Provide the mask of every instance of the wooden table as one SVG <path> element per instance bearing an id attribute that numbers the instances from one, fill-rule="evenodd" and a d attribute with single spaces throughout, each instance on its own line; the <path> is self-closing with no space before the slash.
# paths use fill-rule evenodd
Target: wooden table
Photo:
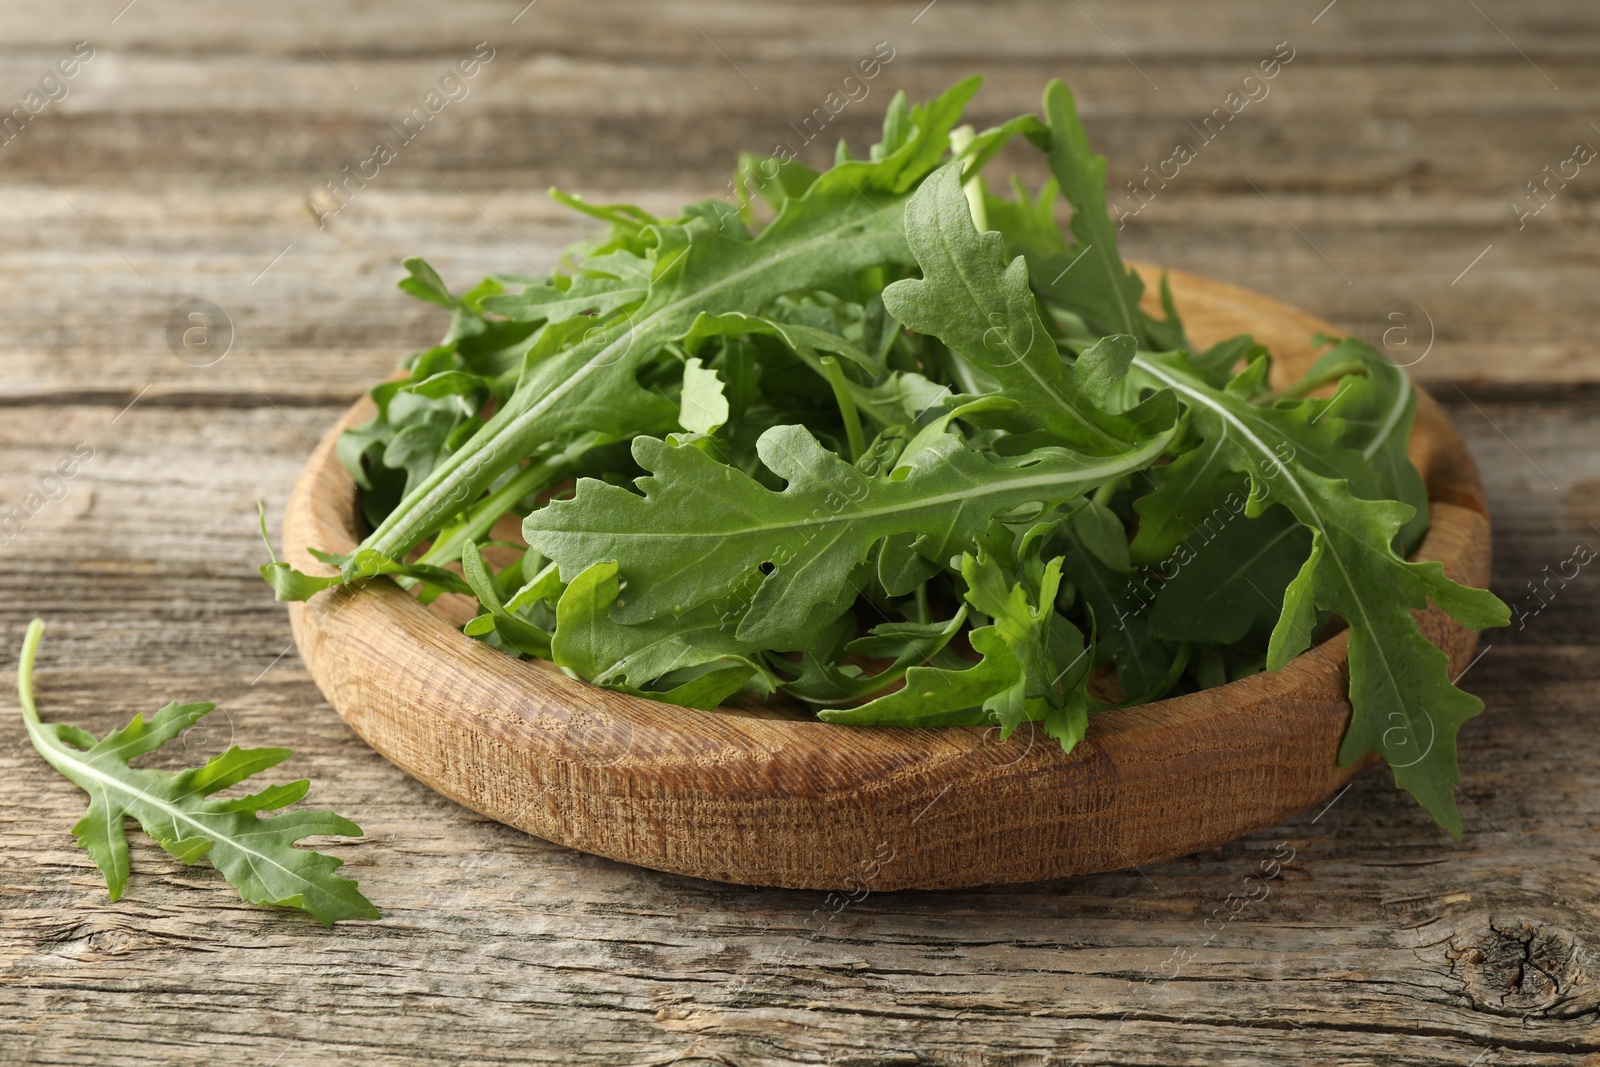
<path id="1" fill-rule="evenodd" d="M 714 0 L 315 4 L 305 0 L 205 6 L 157 0 L 8 3 L 1 8 L 0 103 L 11 109 L 79 39 L 95 54 L 0 152 L 1 515 L 27 498 L 46 469 L 82 443 L 94 456 L 0 545 L 4 655 L 34 614 L 49 619 L 40 680 L 43 711 L 101 732 L 173 698 L 217 700 L 216 728 L 190 735 L 166 763 L 194 762 L 231 742 L 295 747 L 287 773 L 313 779 L 311 802 L 351 815 L 367 838 L 333 845 L 385 918 L 336 928 L 242 904 L 212 869 L 182 867 L 139 838 L 128 895 L 115 905 L 68 832 L 83 798 L 35 757 L 14 714 L 0 736 L 0 1062 L 37 1064 L 600 1063 L 631 1064 L 1600 1064 L 1600 737 L 1597 569 L 1542 585 L 1579 544 L 1600 547 L 1600 274 L 1595 165 L 1534 201 L 1527 187 L 1600 138 L 1600 8 L 1581 0 L 1374 0 L 1117 4 L 837 3 L 757 6 Z M 1488 706 L 1462 733 L 1464 841 L 1451 842 L 1377 770 L 1329 804 L 1213 852 L 1104 876 L 968 892 L 875 894 L 836 913 L 823 893 L 747 890 L 633 869 L 527 837 L 443 801 L 365 748 L 321 698 L 290 646 L 286 613 L 257 577 L 256 498 L 274 521 L 312 444 L 368 382 L 442 331 L 440 315 L 394 290 L 402 255 L 422 252 L 458 287 L 486 272 L 542 266 L 587 227 L 543 196 L 547 185 L 659 207 L 722 194 L 733 153 L 783 142 L 880 40 L 894 58 L 827 132 L 864 147 L 894 86 L 921 97 L 974 70 L 992 75 L 974 114 L 980 123 L 1033 107 L 1047 77 L 1069 78 L 1118 189 L 1169 154 L 1283 40 L 1294 58 L 1122 231 L 1126 253 L 1263 290 L 1389 343 L 1452 411 L 1482 462 L 1496 517 L 1495 589 L 1521 611 L 1464 680 Z M 485 69 L 321 229 L 309 204 L 316 189 L 368 158 L 456 60 L 491 46 Z M 234 341 L 221 360 L 176 359 L 167 340 L 173 308 L 197 298 L 225 309 Z M 1261 861 L 1291 853 L 1266 897 L 1207 927 Z"/>

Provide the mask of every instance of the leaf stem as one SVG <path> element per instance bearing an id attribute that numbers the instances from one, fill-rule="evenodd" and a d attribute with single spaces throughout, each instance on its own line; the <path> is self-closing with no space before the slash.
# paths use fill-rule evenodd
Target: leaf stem
<path id="1" fill-rule="evenodd" d="M 273 549 L 267 527 L 264 501 L 257 498 L 258 514 L 261 535 L 272 564 L 276 565 L 279 561 Z M 42 628 L 42 620 L 34 620 L 40 623 Z"/>
<path id="2" fill-rule="evenodd" d="M 963 188 L 976 229 L 980 232 L 988 230 L 984 191 L 981 175 L 975 172 L 972 157 L 963 161 Z M 952 130 L 949 136 L 949 140 L 953 156 L 959 157 L 976 138 L 976 133 L 972 125 L 968 124 Z"/>
<path id="3" fill-rule="evenodd" d="M 441 565 L 458 560 L 466 543 L 484 538 L 502 516 L 509 512 L 516 503 L 531 493 L 555 484 L 584 453 L 602 441 L 601 434 L 590 433 L 578 438 L 572 445 L 548 459 L 531 462 L 501 486 L 468 508 L 464 519 L 459 523 L 442 529 L 429 547 L 418 559 L 417 563 Z"/>
<path id="4" fill-rule="evenodd" d="M 47 729 L 40 719 L 36 708 L 33 677 L 35 661 L 45 625 L 43 619 L 35 618 L 30 623 L 26 631 L 18 667 L 18 695 L 25 725 L 32 745 L 42 758 L 60 773 L 67 774 L 67 768 L 77 763 L 70 749 L 62 743 L 58 733 L 63 727 L 57 726 L 55 730 Z"/>
<path id="5" fill-rule="evenodd" d="M 834 356 L 824 356 L 820 360 L 825 375 L 833 392 L 844 422 L 847 435 L 851 462 L 855 463 L 867 448 L 858 411 L 849 390 L 849 386 L 839 361 Z"/>
<path id="6" fill-rule="evenodd" d="M 24 720 L 32 737 L 40 724 L 34 698 L 33 685 L 33 673 L 36 656 L 44 628 L 43 619 L 35 618 L 30 622 L 26 632 L 19 663 L 17 681 L 19 702 L 21 706 Z"/>

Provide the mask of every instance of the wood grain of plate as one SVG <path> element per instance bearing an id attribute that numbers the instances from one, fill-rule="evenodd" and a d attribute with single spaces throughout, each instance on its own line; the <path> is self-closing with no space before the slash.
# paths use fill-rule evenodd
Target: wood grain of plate
<path id="1" fill-rule="evenodd" d="M 1092 716 L 1087 738 L 1070 753 L 1027 723 L 1003 743 L 995 728 L 895 728 L 830 725 L 740 709 L 699 712 L 614 693 L 567 677 L 547 664 L 515 660 L 466 635 L 384 578 L 290 606 L 295 641 L 315 681 L 346 722 L 379 753 L 428 786 L 478 812 L 569 847 L 655 869 L 741 884 L 857 890 L 932 889 L 1041 879 L 1129 867 L 1218 845 L 1317 804 L 1377 757 L 1341 769 L 1335 757 L 1347 720 L 1345 635 L 1324 641 L 1279 670 L 1192 695 Z M 1435 401 L 1421 390 L 1410 453 L 1429 487 L 1431 527 L 1414 558 L 1439 560 L 1456 581 L 1483 586 L 1490 575 L 1490 530 L 1483 488 L 1464 442 Z M 1170 283 L 1192 339 L 1201 346 L 1246 331 L 1273 350 L 1278 382 L 1297 377 L 1314 359 L 1311 336 L 1334 328 L 1302 311 L 1234 286 L 1174 272 Z M 360 539 L 353 485 L 334 456 L 340 430 L 372 415 L 364 397 L 330 433 L 303 472 L 285 511 L 284 542 L 287 561 L 308 573 L 332 573 L 306 550 L 349 551 Z M 1433 608 L 1419 616 L 1424 631 L 1460 671 L 1469 662 L 1478 637 Z"/>

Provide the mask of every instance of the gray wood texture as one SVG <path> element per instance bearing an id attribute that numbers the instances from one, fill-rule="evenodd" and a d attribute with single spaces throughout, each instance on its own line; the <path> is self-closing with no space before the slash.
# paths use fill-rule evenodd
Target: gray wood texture
<path id="1" fill-rule="evenodd" d="M 17 531 L 0 534 L 0 661 L 10 670 L 28 617 L 45 616 L 41 710 L 101 732 L 174 698 L 217 700 L 216 722 L 160 760 L 175 767 L 237 742 L 295 747 L 285 773 L 313 778 L 311 800 L 361 822 L 365 839 L 331 844 L 386 917 L 336 928 L 243 905 L 212 870 L 182 867 L 136 837 L 129 891 L 116 905 L 69 833 L 83 797 L 35 757 L 17 721 L 0 732 L 0 1062 L 38 1064 L 592 1063 L 601 1064 L 1600 1064 L 1599 576 L 1592 565 L 1539 600 L 1530 592 L 1582 543 L 1600 549 L 1600 250 L 1595 234 L 1600 170 L 1588 164 L 1521 228 L 1512 206 L 1581 142 L 1600 148 L 1600 11 L 1581 0 L 1106 4 L 620 2 L 197 5 L 156 0 L 27 4 L 0 2 L 0 105 L 7 113 L 79 39 L 96 54 L 0 155 L 0 516 L 25 500 L 48 468 L 84 441 L 95 456 Z M 1413 373 L 1446 404 L 1478 456 L 1494 513 L 1496 591 L 1523 611 L 1463 680 L 1488 706 L 1462 733 L 1464 841 L 1447 839 L 1378 769 L 1365 772 L 1333 804 L 1207 853 L 1121 873 L 979 891 L 875 894 L 844 906 L 824 893 L 743 889 L 635 869 L 560 848 L 473 815 L 411 781 L 356 740 L 322 699 L 291 648 L 287 614 L 258 579 L 254 499 L 266 499 L 272 527 L 314 443 L 365 385 L 443 328 L 436 315 L 393 290 L 401 255 L 424 253 L 458 286 L 487 271 L 541 267 L 587 228 L 544 197 L 547 186 L 663 207 L 721 193 L 734 152 L 783 140 L 857 62 L 887 40 L 896 56 L 832 128 L 862 146 L 893 87 L 924 95 L 973 70 L 992 76 L 974 114 L 980 122 L 1033 106 L 1048 76 L 1070 80 L 1117 189 L 1155 163 L 1284 39 L 1296 57 L 1122 232 L 1127 254 L 1262 290 L 1377 342 L 1393 310 L 1410 316 Z M 307 198 L 353 163 L 481 40 L 496 50 L 466 99 L 450 105 L 320 231 Z M 220 362 L 192 367 L 168 351 L 167 317 L 189 298 L 226 308 L 236 339 Z M 1244 879 L 1293 851 L 1262 898 Z"/>

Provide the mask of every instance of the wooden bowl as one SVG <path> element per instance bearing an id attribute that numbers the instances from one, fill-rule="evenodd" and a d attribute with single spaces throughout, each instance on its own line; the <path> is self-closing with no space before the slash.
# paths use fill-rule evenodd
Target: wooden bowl
<path id="1" fill-rule="evenodd" d="M 1091 717 L 1088 735 L 1070 754 L 1026 724 L 1002 744 L 996 728 L 844 727 L 735 709 L 701 712 L 622 695 L 568 678 L 549 665 L 516 660 L 475 640 L 384 578 L 290 606 L 294 635 L 303 658 L 327 699 L 363 739 L 406 772 L 459 803 L 527 832 L 585 851 L 664 871 L 752 885 L 859 890 L 926 889 L 1033 880 L 1123 868 L 1209 848 L 1285 818 L 1323 800 L 1377 756 L 1343 769 L 1335 757 L 1348 719 L 1345 635 L 1334 636 L 1284 667 L 1211 690 Z M 1435 401 L 1421 391 L 1410 453 L 1430 489 L 1431 527 L 1415 558 L 1439 560 L 1456 581 L 1482 586 L 1490 573 L 1490 529 L 1482 486 L 1465 444 Z M 1232 286 L 1174 272 L 1170 282 L 1193 340 L 1201 346 L 1246 331 L 1271 348 L 1283 379 L 1296 378 L 1312 361 L 1311 334 L 1333 329 L 1307 313 Z M 345 552 L 359 541 L 354 487 L 335 457 L 335 435 L 372 414 L 365 398 L 351 409 L 307 465 L 286 510 L 283 541 L 289 562 L 307 572 L 328 573 L 305 549 Z M 1461 671 L 1476 647 L 1476 636 L 1434 608 L 1419 617 L 1424 631 Z"/>

